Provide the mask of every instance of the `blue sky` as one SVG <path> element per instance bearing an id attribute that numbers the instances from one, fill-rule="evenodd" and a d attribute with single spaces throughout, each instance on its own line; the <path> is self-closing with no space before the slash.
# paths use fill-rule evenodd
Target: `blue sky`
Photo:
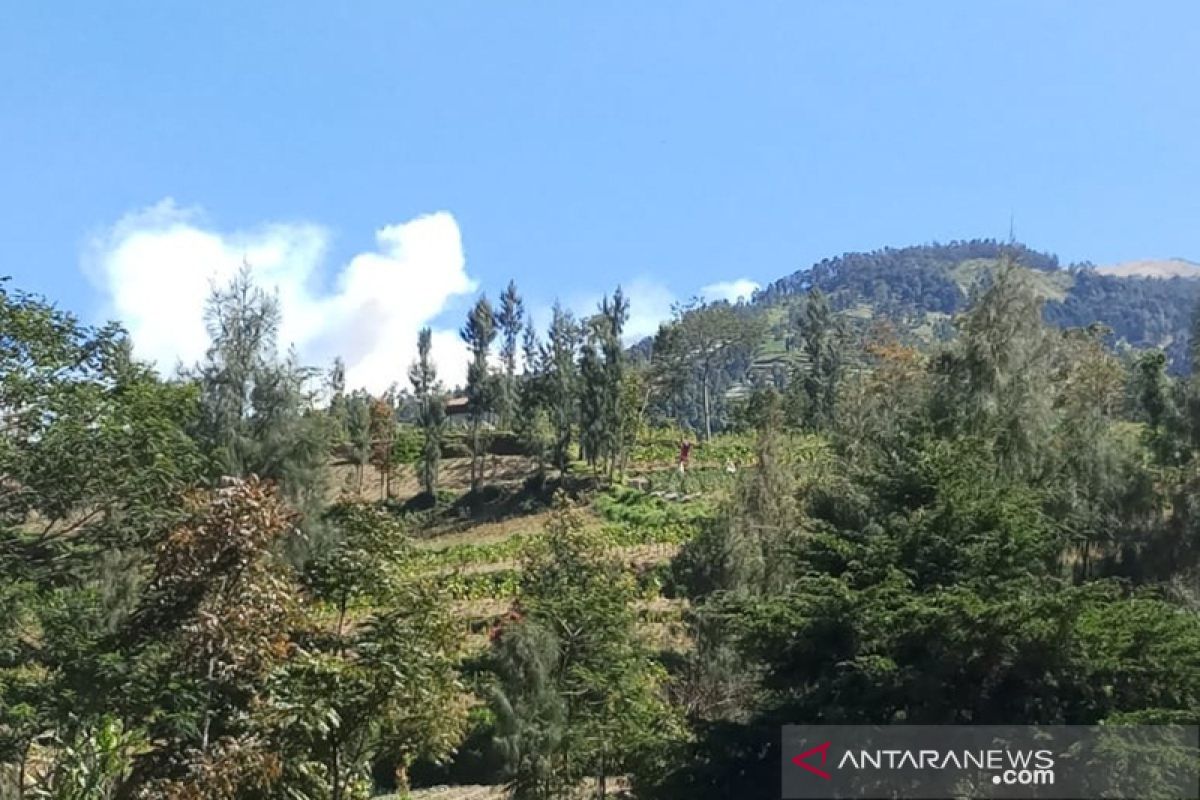
<path id="1" fill-rule="evenodd" d="M 540 315 L 555 297 L 581 308 L 618 283 L 637 284 L 646 320 L 709 284 L 743 278 L 763 283 L 840 251 L 1007 233 L 1011 213 L 1020 239 L 1069 261 L 1200 255 L 1200 88 L 1200 5 L 1193 3 L 940 2 L 534 3 L 110 2 L 9 4 L 0 20 L 0 271 L 88 317 L 154 315 L 137 304 L 193 301 L 170 290 L 191 231 L 221 252 L 302 253 L 302 266 L 274 265 L 305 287 L 295 327 L 336 315 L 324 301 L 341 298 L 340 313 L 359 318 L 341 286 L 356 257 L 388 258 L 395 292 L 440 270 L 447 277 L 404 315 L 380 309 L 388 324 L 431 322 L 444 330 L 447 349 L 462 309 L 478 289 L 494 294 L 513 276 Z M 406 257 L 389 250 L 377 231 L 445 211 L 455 230 L 435 245 L 415 245 L 416 228 L 396 233 Z M 113 255 L 148 231 L 162 239 L 135 268 Z M 308 343 L 315 359 L 365 333 L 342 327 Z M 403 353 L 360 347 L 380 363 Z M 146 353 L 154 334 L 138 329 Z M 356 298 L 373 292 L 365 276 Z M 165 363 L 170 346 L 149 354 Z"/>

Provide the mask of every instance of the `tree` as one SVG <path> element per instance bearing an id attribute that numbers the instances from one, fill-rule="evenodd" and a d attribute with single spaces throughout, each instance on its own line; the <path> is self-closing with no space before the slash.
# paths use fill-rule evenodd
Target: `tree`
<path id="1" fill-rule="evenodd" d="M 357 790 L 370 788 L 369 769 L 373 760 L 394 762 L 401 777 L 416 757 L 444 758 L 461 738 L 466 710 L 461 698 L 463 690 L 456 667 L 460 643 L 458 628 L 442 597 L 427 586 L 403 579 L 411 549 L 399 523 L 378 506 L 355 502 L 341 504 L 330 510 L 330 524 L 339 534 L 338 543 L 316 559 L 307 572 L 307 582 L 317 599 L 333 604 L 338 611 L 334 637 L 314 636 L 310 646 L 276 675 L 272 685 L 272 702 L 278 709 L 298 757 L 321 764 L 330 800 L 360 796 Z M 362 611 L 349 631 L 345 623 L 348 608 L 357 605 Z"/>
<path id="2" fill-rule="evenodd" d="M 534 326 L 526 326 L 523 343 L 524 359 L 523 372 L 518 383 L 518 412 L 514 427 L 523 447 L 535 460 L 538 478 L 543 477 L 546 460 L 554 448 L 555 432 L 551 424 L 548 406 L 548 374 L 544 349 L 539 341 Z"/>
<path id="3" fill-rule="evenodd" d="M 979 436 L 992 443 L 1008 469 L 1030 475 L 1043 467 L 1049 435 L 1051 394 L 1044 389 L 1050 383 L 1053 343 L 1041 314 L 1041 302 L 1029 282 L 1027 274 L 1010 264 L 1001 264 L 992 283 L 968 312 L 955 321 L 961 332 L 957 344 L 934 365 L 940 379 L 934 394 L 934 419 L 943 432 Z"/>
<path id="4" fill-rule="evenodd" d="M 803 408 L 805 422 L 814 430 L 823 430 L 831 426 L 835 418 L 838 391 L 842 370 L 842 331 L 831 311 L 827 298 L 820 290 L 814 289 L 807 295 L 798 315 L 793 316 L 793 324 L 804 360 L 793 373 L 793 384 L 802 391 L 804 399 Z"/>
<path id="5" fill-rule="evenodd" d="M 418 338 L 418 358 L 409 369 L 409 375 L 418 404 L 418 423 L 424 436 L 419 461 L 422 485 L 425 492 L 432 498 L 436 492 L 441 450 L 441 443 L 445 422 L 445 408 L 435 364 L 431 361 L 431 329 L 425 326 L 420 332 Z"/>
<path id="6" fill-rule="evenodd" d="M 681 423 L 688 417 L 687 392 L 691 383 L 691 367 L 682 338 L 682 329 L 676 321 L 660 324 L 653 341 L 650 371 L 651 385 L 655 394 L 661 398 L 667 417 Z"/>
<path id="7" fill-rule="evenodd" d="M 210 452 L 215 476 L 245 477 L 253 475 L 278 482 L 289 501 L 310 519 L 317 519 L 324 499 L 329 438 L 325 416 L 317 413 L 304 386 L 311 374 L 297 365 L 293 354 L 281 359 L 276 351 L 280 312 L 277 299 L 256 286 L 246 265 L 226 288 L 215 288 L 207 301 L 206 318 L 211 344 L 199 371 L 201 417 L 198 436 Z"/>
<path id="8" fill-rule="evenodd" d="M 598 794 L 604 797 L 609 776 L 627 773 L 640 759 L 651 760 L 668 738 L 678 733 L 678 721 L 660 695 L 663 676 L 639 641 L 630 604 L 636 592 L 631 577 L 619 563 L 606 556 L 601 542 L 583 526 L 578 514 L 560 497 L 546 536 L 535 543 L 524 558 L 519 612 L 493 639 L 493 664 L 499 679 L 492 698 L 498 717 L 498 733 L 503 752 L 508 756 L 513 789 L 519 798 L 557 797 L 587 775 L 596 780 Z"/>
<path id="9" fill-rule="evenodd" d="M 502 340 L 500 356 L 504 371 L 498 395 L 499 422 L 502 429 L 511 429 L 517 402 L 516 363 L 519 341 L 524 324 L 525 311 L 523 302 L 517 292 L 516 283 L 511 280 L 500 298 L 500 309 L 496 317 Z"/>
<path id="10" fill-rule="evenodd" d="M 360 495 L 363 490 L 365 465 L 370 462 L 372 450 L 371 445 L 371 417 L 372 399 L 365 392 L 357 391 L 347 400 L 347 424 L 346 422 L 349 461 L 356 467 L 357 481 L 357 491 Z"/>
<path id="11" fill-rule="evenodd" d="M 330 419 L 330 441 L 335 446 L 340 446 L 347 441 L 348 417 L 349 413 L 345 382 L 346 378 L 344 362 L 340 356 L 335 358 L 327 379 L 329 398 L 328 414 Z"/>
<path id="12" fill-rule="evenodd" d="M 253 477 L 246 480 L 228 479 L 223 487 L 193 497 L 188 520 L 173 530 L 160 547 L 154 571 L 135 613 L 123 628 L 122 637 L 147 673 L 132 682 L 131 690 L 151 692 L 151 706 L 176 710 L 169 714 L 151 714 L 147 737 L 156 745 L 137 757 L 132 780 L 147 787 L 148 796 L 185 796 L 180 787 L 197 784 L 216 758 L 229 762 L 220 783 L 232 789 L 228 797 L 242 796 L 238 785 L 269 785 L 279 779 L 283 753 L 264 736 L 270 720 L 253 712 L 265 703 L 267 679 L 290 656 L 293 645 L 290 635 L 298 621 L 300 597 L 290 569 L 278 558 L 277 547 L 287 536 L 296 520 L 270 486 Z M 234 749 L 245 757 L 246 773 L 240 775 L 229 754 Z"/>
<path id="13" fill-rule="evenodd" d="M 629 301 L 618 286 L 611 299 L 606 296 L 601 303 L 599 317 L 596 321 L 598 328 L 598 339 L 604 363 L 604 374 L 601 413 L 604 421 L 603 428 L 602 450 L 607 462 L 607 469 L 610 479 L 620 462 L 626 442 L 624 427 L 626 420 L 622 407 L 622 394 L 627 372 L 627 368 L 622 336 L 624 326 L 629 317 Z"/>
<path id="14" fill-rule="evenodd" d="M 142 583 L 146 559 L 163 529 L 181 518 L 182 496 L 204 476 L 202 453 L 188 434 L 199 416 L 196 386 L 163 380 L 134 359 L 128 340 L 118 327 L 91 328 L 37 296 L 10 289 L 0 280 L 0 497 L 0 793 L 22 797 L 37 787 L 65 794 L 83 787 L 102 798 L 122 779 L 136 730 L 122 727 L 99 684 L 105 665 L 122 659 L 109 657 L 103 641 L 128 618 Z"/>
<path id="15" fill-rule="evenodd" d="M 577 387 L 579 376 L 576 358 L 581 338 L 580 328 L 572 314 L 556 303 L 553 308 L 545 355 L 543 359 L 545 378 L 544 395 L 554 433 L 553 459 L 556 467 L 561 471 L 565 470 L 572 439 L 572 429 L 576 420 Z"/>
<path id="16" fill-rule="evenodd" d="M 334 540 L 305 565 L 304 581 L 315 597 L 331 604 L 337 612 L 336 637 L 343 637 L 347 613 L 356 601 L 367 598 L 387 601 L 400 580 L 399 568 L 409 544 L 402 527 L 391 515 L 377 506 L 356 501 L 338 503 L 327 511 L 326 518 L 335 534 Z"/>
<path id="17" fill-rule="evenodd" d="M 697 385 L 701 404 L 701 417 L 706 440 L 712 438 L 714 389 L 721 375 L 736 361 L 749 355 L 758 342 L 760 332 L 758 324 L 727 303 L 702 304 L 694 300 L 691 304 L 677 308 L 674 323 L 678 330 L 678 335 L 662 335 L 662 344 L 677 348 L 676 353 L 663 353 L 663 360 L 689 372 L 691 382 Z M 677 376 L 673 381 L 683 383 L 683 376 Z"/>
<path id="18" fill-rule="evenodd" d="M 395 410 L 391 402 L 385 398 L 375 398 L 370 407 L 370 430 L 371 452 L 370 461 L 379 470 L 381 500 L 387 500 L 391 493 L 391 475 L 394 462 L 393 448 L 396 438 Z"/>
<path id="19" fill-rule="evenodd" d="M 467 375 L 467 393 L 472 461 L 471 466 L 471 492 L 478 492 L 482 478 L 482 462 L 483 452 L 480 436 L 485 417 L 493 409 L 495 402 L 494 384 L 488 363 L 490 348 L 496 336 L 496 328 L 492 308 L 486 297 L 481 297 L 468 314 L 467 322 L 460 331 L 460 336 L 471 352 Z"/>
<path id="20" fill-rule="evenodd" d="M 579 421 L 581 449 L 584 457 L 593 468 L 602 460 L 610 478 L 620 460 L 625 441 L 623 432 L 622 391 L 626 368 L 624 350 L 621 340 L 621 334 L 629 312 L 629 302 L 618 287 L 611 300 L 605 295 L 595 316 L 588 320 L 579 358 Z"/>
<path id="21" fill-rule="evenodd" d="M 579 438 L 581 455 L 594 470 L 602 454 L 602 449 L 608 434 L 606 427 L 608 420 L 605 414 L 606 376 L 603 364 L 595 342 L 595 326 L 581 345 L 578 368 L 579 382 L 578 416 L 579 424 Z"/>

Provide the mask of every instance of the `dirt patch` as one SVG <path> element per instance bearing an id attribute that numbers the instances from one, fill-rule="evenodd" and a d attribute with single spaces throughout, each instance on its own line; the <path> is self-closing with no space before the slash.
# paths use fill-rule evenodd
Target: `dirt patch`
<path id="1" fill-rule="evenodd" d="M 342 462 L 331 465 L 332 476 L 330 489 L 334 497 L 345 494 L 367 500 L 381 500 L 384 495 L 384 483 L 382 473 L 373 465 L 364 465 L 361 470 L 361 488 L 358 465 Z M 521 483 L 536 468 L 533 460 L 524 456 L 489 456 L 484 460 L 483 483 L 504 486 Z M 439 488 L 459 493 L 469 490 L 471 458 L 446 458 L 441 461 L 439 472 Z M 390 483 L 390 497 L 395 500 L 404 501 L 420 493 L 421 489 L 419 475 L 414 465 L 400 465 L 393 470 Z"/>

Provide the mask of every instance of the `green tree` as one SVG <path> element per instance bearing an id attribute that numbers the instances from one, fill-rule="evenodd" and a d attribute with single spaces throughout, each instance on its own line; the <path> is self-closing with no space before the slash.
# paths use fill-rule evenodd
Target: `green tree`
<path id="1" fill-rule="evenodd" d="M 384 760 L 396 764 L 400 777 L 416 758 L 445 758 L 462 736 L 466 710 L 456 666 L 461 642 L 458 626 L 441 596 L 429 587 L 404 579 L 411 550 L 400 524 L 384 510 L 367 503 L 345 503 L 331 509 L 330 522 L 340 541 L 308 566 L 307 582 L 316 599 L 333 604 L 338 612 L 334 637 L 313 637 L 312 644 L 273 676 L 272 699 L 298 759 L 308 759 L 320 765 L 329 800 L 357 797 L 370 786 L 369 769 L 373 761 Z M 361 610 L 352 629 L 346 627 L 347 611 L 357 604 Z"/>
<path id="2" fill-rule="evenodd" d="M 812 429 L 821 430 L 829 428 L 834 423 L 839 389 L 843 370 L 843 332 L 840 324 L 831 311 L 828 300 L 819 289 L 814 289 L 806 297 L 792 323 L 804 359 L 793 372 L 793 384 L 803 392 L 803 411 L 805 423 Z"/>
<path id="3" fill-rule="evenodd" d="M 488 362 L 491 345 L 497 335 L 495 320 L 491 306 L 486 297 L 480 297 L 469 313 L 466 323 L 460 331 L 460 336 L 472 353 L 468 367 L 466 387 L 470 420 L 471 470 L 471 492 L 478 492 L 482 479 L 484 449 L 481 440 L 481 433 L 486 416 L 495 406 L 495 386 Z"/>
<path id="4" fill-rule="evenodd" d="M 288 500 L 311 519 L 317 519 L 325 496 L 329 442 L 327 420 L 313 408 L 312 399 L 305 386 L 311 374 L 297 365 L 293 354 L 281 359 L 276 349 L 280 315 L 278 300 L 254 284 L 248 266 L 244 267 L 227 287 L 215 288 L 207 301 L 206 320 L 211 343 L 205 359 L 198 369 L 201 414 L 199 436 L 211 455 L 215 476 L 244 477 L 254 475 L 278 482 Z"/>
<path id="5" fill-rule="evenodd" d="M 740 310 L 726 303 L 702 304 L 694 302 L 676 309 L 675 324 L 678 330 L 677 336 L 664 335 L 660 340 L 663 345 L 677 348 L 676 353 L 662 353 L 663 361 L 687 371 L 700 396 L 701 418 L 706 441 L 712 439 L 714 408 L 714 390 L 720 378 L 738 358 L 746 358 L 758 344 L 761 333 L 760 326 Z M 683 382 L 681 376 L 674 381 Z"/>
<path id="6" fill-rule="evenodd" d="M 0 401 L 5 422 L 0 427 L 0 581 L 0 793 L 11 789 L 19 796 L 37 784 L 62 794 L 75 778 L 105 794 L 122 771 L 120 753 L 106 746 L 119 721 L 104 717 L 106 701 L 99 676 L 111 658 L 102 642 L 127 619 L 143 580 L 147 556 L 162 528 L 178 521 L 184 492 L 203 477 L 202 454 L 187 433 L 199 414 L 195 386 L 161 381 L 152 371 L 134 360 L 128 340 L 116 325 L 93 330 L 39 297 L 12 290 L 0 283 Z M 55 743 L 74 747 L 75 761 L 64 750 L 37 749 Z"/>
<path id="7" fill-rule="evenodd" d="M 326 517 L 335 535 L 332 542 L 305 565 L 305 582 L 314 596 L 332 605 L 337 612 L 336 637 L 343 638 L 347 613 L 357 600 L 371 598 L 387 601 L 400 580 L 399 567 L 409 544 L 402 527 L 392 516 L 378 506 L 356 501 L 338 503 L 328 510 Z"/>
<path id="8" fill-rule="evenodd" d="M 607 470 L 610 479 L 621 461 L 626 441 L 624 430 L 626 415 L 622 413 L 622 392 L 627 372 L 626 356 L 622 340 L 623 329 L 629 317 L 629 301 L 618 286 L 611 299 L 606 296 L 602 301 L 599 315 L 595 322 L 597 329 L 597 338 L 603 359 L 603 389 L 600 406 L 603 435 L 601 442 L 601 451 L 607 462 Z"/>
<path id="9" fill-rule="evenodd" d="M 349 410 L 345 384 L 346 378 L 344 362 L 340 356 L 335 358 L 327 377 L 327 388 L 329 395 L 328 413 L 330 420 L 330 428 L 329 435 L 331 444 L 336 447 L 346 443 L 348 436 L 348 420 Z"/>
<path id="10" fill-rule="evenodd" d="M 502 429 L 511 430 L 514 421 L 513 417 L 518 401 L 517 393 L 516 366 L 519 342 L 524 325 L 525 311 L 523 302 L 517 291 L 515 282 L 510 281 L 500 298 L 500 307 L 495 319 L 502 339 L 500 355 L 503 368 L 503 375 L 500 383 L 497 401 L 499 424 Z"/>
<path id="11" fill-rule="evenodd" d="M 608 434 L 607 427 L 608 420 L 605 414 L 606 376 L 602 359 L 595 342 L 594 328 L 585 339 L 579 349 L 578 375 L 579 379 L 578 416 L 579 437 L 581 456 L 595 470 L 603 451 L 603 446 Z"/>
<path id="12" fill-rule="evenodd" d="M 961 334 L 953 349 L 936 364 L 940 380 L 934 397 L 935 417 L 943 432 L 981 437 L 990 443 L 1008 469 L 1029 476 L 1044 468 L 1050 434 L 1052 394 L 1045 389 L 1050 383 L 1054 343 L 1042 318 L 1042 302 L 1030 284 L 1027 273 L 1010 264 L 1002 264 L 991 284 L 969 311 L 956 320 Z"/>
<path id="13" fill-rule="evenodd" d="M 372 400 L 365 392 L 357 391 L 347 400 L 347 431 L 348 459 L 356 468 L 357 493 L 361 495 L 363 490 L 365 466 L 371 461 L 371 416 Z"/>
<path id="14" fill-rule="evenodd" d="M 525 327 L 523 343 L 524 366 L 518 385 L 518 412 L 514 428 L 525 451 L 534 458 L 538 477 L 544 476 L 545 464 L 554 447 L 555 433 L 551 423 L 547 397 L 548 383 L 548 374 L 545 364 L 545 353 L 533 325 Z"/>
<path id="15" fill-rule="evenodd" d="M 409 369 L 409 375 L 418 404 L 418 422 L 423 434 L 419 463 L 422 486 L 426 494 L 434 496 L 436 492 L 441 452 L 441 445 L 445 422 L 445 407 L 436 368 L 431 358 L 431 330 L 427 326 L 420 331 L 418 339 L 418 358 Z"/>
<path id="16" fill-rule="evenodd" d="M 513 788 L 519 797 L 557 797 L 575 788 L 583 777 L 595 778 L 599 796 L 605 796 L 609 777 L 626 773 L 636 764 L 651 761 L 669 738 L 678 733 L 678 721 L 662 695 L 664 675 L 639 640 L 631 604 L 637 592 L 631 575 L 617 562 L 605 554 L 602 542 L 582 524 L 580 516 L 561 499 L 545 536 L 532 546 L 523 563 L 519 618 L 498 633 L 493 642 L 494 663 L 499 679 L 493 698 L 503 752 L 508 755 Z"/>
<path id="17" fill-rule="evenodd" d="M 577 418 L 577 405 L 579 374 L 576 358 L 581 342 L 581 330 L 573 316 L 556 303 L 553 309 L 545 358 L 543 358 L 545 380 L 544 397 L 554 434 L 553 457 L 554 464 L 560 471 L 565 470 L 572 440 L 572 430 Z"/>

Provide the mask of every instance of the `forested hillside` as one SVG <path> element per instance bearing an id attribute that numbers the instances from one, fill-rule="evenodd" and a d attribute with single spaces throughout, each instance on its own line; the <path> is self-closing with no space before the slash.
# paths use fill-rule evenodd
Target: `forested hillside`
<path id="1" fill-rule="evenodd" d="M 774 282 L 754 296 L 754 305 L 767 306 L 782 304 L 815 288 L 827 295 L 834 310 L 884 318 L 925 335 L 945 336 L 944 317 L 964 310 L 987 273 L 1004 257 L 1034 272 L 1035 284 L 1045 299 L 1044 315 L 1048 323 L 1064 328 L 1101 324 L 1112 330 L 1111 342 L 1138 348 L 1161 347 L 1167 351 L 1172 371 L 1180 373 L 1187 369 L 1187 343 L 1191 312 L 1200 293 L 1200 280 L 1179 277 L 1157 278 L 1103 274 L 1087 263 L 1060 268 L 1058 258 L 1017 243 L 1003 243 L 992 240 L 975 240 L 846 254 L 826 260 Z"/>
<path id="2" fill-rule="evenodd" d="M 208 301 L 209 351 L 200 364 L 167 377 L 138 362 L 120 326 L 90 327 L 43 298 L 0 287 L 0 797 L 4 800 L 361 800 L 372 796 L 445 798 L 778 798 L 781 723 L 1062 724 L 1200 722 L 1200 370 L 1173 376 L 1163 350 L 1117 352 L 1085 309 L 1113 285 L 1022 249 L 1023 268 L 987 242 L 842 260 L 768 290 L 752 304 L 689 306 L 632 355 L 621 344 L 630 303 L 618 288 L 582 320 L 557 306 L 546 331 L 530 326 L 517 285 L 473 304 L 460 329 L 469 357 L 462 426 L 451 430 L 433 337 L 422 330 L 415 362 L 394 366 L 406 389 L 376 397 L 347 387 L 341 362 L 314 370 L 280 351 L 278 302 L 246 270 Z M 946 315 L 935 337 L 900 323 L 920 313 Z M 1137 326 L 1150 308 L 1132 302 L 1104 312 Z M 755 373 L 767 343 L 792 356 Z M 866 291 L 886 300 L 879 318 L 858 308 Z M 900 263 L 919 264 L 911 281 L 894 279 Z"/>
<path id="3" fill-rule="evenodd" d="M 815 343 L 803 341 L 804 315 L 825 314 L 837 320 L 836 337 L 846 345 L 848 370 L 861 367 L 856 357 L 868 340 L 885 330 L 902 342 L 929 352 L 955 337 L 954 317 L 967 309 L 992 282 L 1001 262 L 1026 271 L 1031 288 L 1042 302 L 1042 317 L 1048 323 L 1061 329 L 1099 327 L 1103 343 L 1126 360 L 1146 349 L 1161 349 L 1166 355 L 1168 372 L 1179 376 L 1189 371 L 1190 318 L 1200 295 L 1200 276 L 1147 277 L 1136 274 L 1109 274 L 1084 263 L 1060 269 L 1057 257 L 1018 244 L 984 239 L 846 254 L 825 260 L 776 281 L 756 293 L 750 302 L 677 308 L 675 326 L 666 330 L 698 337 L 711 320 L 722 315 L 740 320 L 732 357 L 718 370 L 708 369 L 708 427 L 733 424 L 737 406 L 755 386 L 770 385 L 782 390 L 797 369 L 806 369 Z M 659 409 L 697 430 L 706 430 L 703 394 L 683 390 L 674 398 L 672 407 Z M 656 346 L 660 353 L 670 349 L 670 342 L 647 340 L 631 348 L 635 358 L 647 358 Z"/>

